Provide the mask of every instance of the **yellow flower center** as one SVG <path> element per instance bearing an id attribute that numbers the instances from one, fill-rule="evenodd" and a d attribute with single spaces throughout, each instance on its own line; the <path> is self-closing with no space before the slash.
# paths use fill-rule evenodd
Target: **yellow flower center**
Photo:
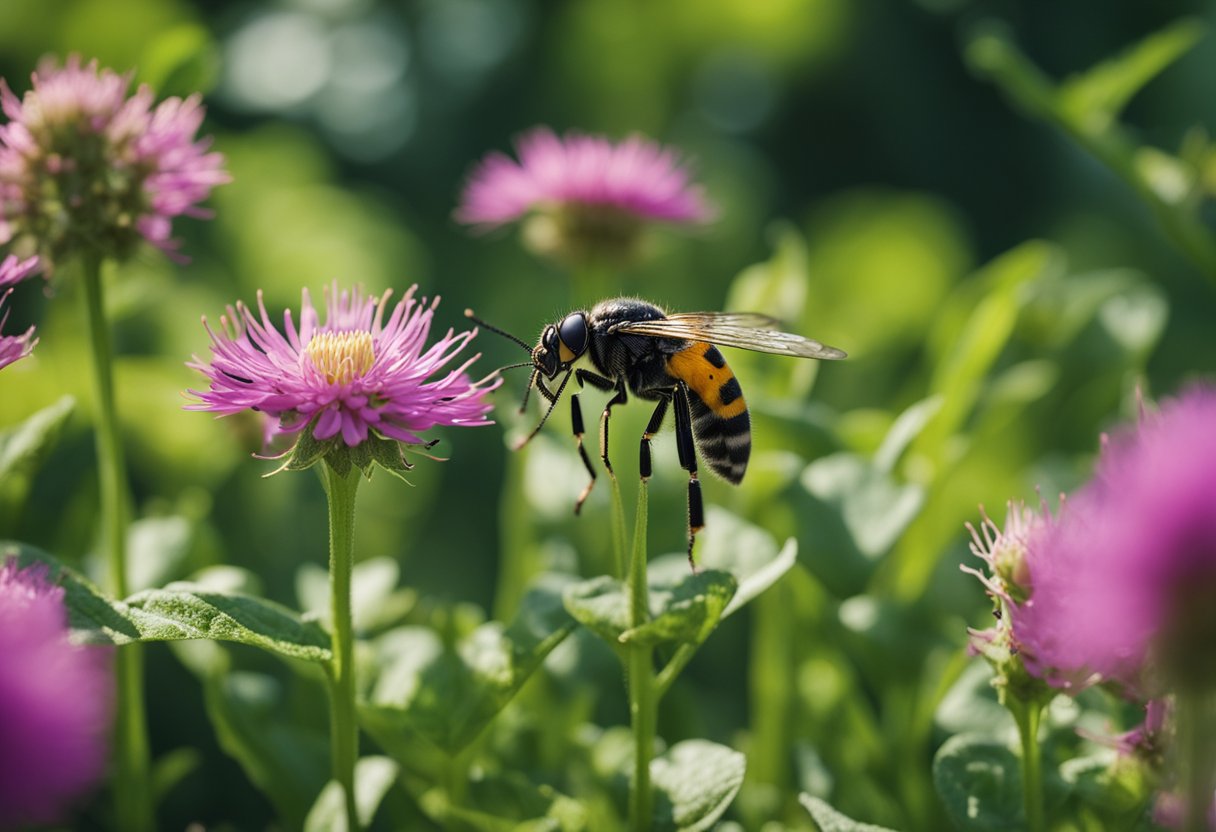
<path id="1" fill-rule="evenodd" d="M 305 349 L 306 354 L 316 369 L 323 374 L 328 383 L 343 385 L 363 376 L 371 369 L 375 358 L 371 333 L 364 331 L 321 332 L 312 338 Z"/>

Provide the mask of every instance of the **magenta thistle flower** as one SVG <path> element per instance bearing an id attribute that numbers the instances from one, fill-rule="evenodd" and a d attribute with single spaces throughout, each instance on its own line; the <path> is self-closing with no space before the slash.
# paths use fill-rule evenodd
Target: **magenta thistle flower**
<path id="1" fill-rule="evenodd" d="M 208 152 L 210 139 L 195 140 L 204 112 L 197 94 L 185 99 L 170 98 L 155 106 L 153 91 L 143 84 L 128 97 L 131 73 L 120 75 L 72 55 L 63 67 L 45 61 L 32 76 L 32 88 L 21 99 L 0 79 L 0 103 L 9 122 L 0 127 L 0 243 L 27 238 L 46 257 L 48 270 L 72 253 L 88 250 L 107 257 L 126 258 L 142 239 L 170 253 L 178 244 L 170 237 L 172 219 L 183 214 L 198 217 L 209 215 L 198 207 L 215 185 L 229 181 L 220 153 Z"/>
<path id="2" fill-rule="evenodd" d="M 1177 686 L 1212 685 L 1216 657 L 1216 489 L 1216 389 L 1198 388 L 1164 405 L 1158 414 L 1146 416 L 1136 430 L 1119 433 L 1105 447 L 1094 479 L 1070 501 L 1068 516 L 1040 543 L 1029 562 L 1032 595 L 1021 614 L 1022 638 L 1047 667 L 1086 669 L 1101 678 L 1122 684 L 1129 693 L 1154 695 Z"/>
<path id="3" fill-rule="evenodd" d="M 188 391 L 200 400 L 188 408 L 226 414 L 254 409 L 277 419 L 280 433 L 298 433 L 306 429 L 309 438 L 353 449 L 373 437 L 413 445 L 426 444 L 420 434 L 437 425 L 489 425 L 487 393 L 502 382 L 495 374 L 474 382 L 466 372 L 479 355 L 474 355 L 453 368 L 451 364 L 476 334 L 476 329 L 456 334 L 451 330 L 428 347 L 426 343 L 438 297 L 431 303 L 415 300 L 415 285 L 389 313 L 389 291 L 379 298 L 365 297 L 360 290 L 339 291 L 336 282 L 326 293 L 326 319 L 323 325 L 305 289 L 298 327 L 287 310 L 282 333 L 274 327 L 259 292 L 257 313 L 240 303 L 222 318 L 222 335 L 207 327 L 213 345 L 210 365 L 197 359 L 190 365 L 208 377 L 211 386 L 206 392 Z"/>
<path id="4" fill-rule="evenodd" d="M 8 315 L 8 310 L 4 308 L 5 302 L 12 291 L 11 287 L 0 295 L 0 369 L 1 369 L 30 354 L 37 343 L 37 339 L 33 337 L 35 329 L 32 325 L 24 333 L 14 336 L 4 336 L 4 328 Z"/>
<path id="5" fill-rule="evenodd" d="M 0 715 L 0 826 L 17 826 L 55 822 L 102 777 L 106 763 L 113 685 L 109 648 L 70 644 L 63 589 L 50 583 L 45 564 L 20 569 L 11 557 L 0 569 Z"/>
<path id="6" fill-rule="evenodd" d="M 9 254 L 0 264 L 0 289 L 15 285 L 37 273 L 39 266 L 39 257 L 32 257 L 22 261 L 15 255 Z"/>
<path id="7" fill-rule="evenodd" d="M 640 230 L 648 223 L 699 224 L 711 221 L 715 214 L 699 185 L 693 184 L 676 151 L 634 134 L 616 145 L 604 137 L 569 133 L 562 139 L 547 127 L 538 127 L 517 140 L 518 162 L 499 152 L 491 153 L 471 173 L 454 217 L 483 231 L 530 218 L 524 237 L 537 250 L 564 255 L 608 254 L 619 257 L 630 253 Z"/>

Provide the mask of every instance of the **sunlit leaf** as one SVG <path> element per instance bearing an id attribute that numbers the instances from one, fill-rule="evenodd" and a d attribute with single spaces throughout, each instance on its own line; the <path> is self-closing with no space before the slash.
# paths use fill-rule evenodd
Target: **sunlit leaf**
<path id="1" fill-rule="evenodd" d="M 453 648 L 444 644 L 433 630 L 405 626 L 390 631 L 375 641 L 378 669 L 361 712 L 372 733 L 398 728 L 415 732 L 453 754 L 474 739 L 511 699 L 553 648 L 571 632 L 575 624 L 562 606 L 561 591 L 568 579 L 549 575 L 526 593 L 516 617 L 506 628 L 499 622 L 486 622 Z"/>
<path id="2" fill-rule="evenodd" d="M 1146 37 L 1119 55 L 1104 61 L 1062 83 L 1059 88 L 1059 106 L 1081 129 L 1096 132 L 1104 128 L 1117 116 L 1136 93 L 1193 47 L 1206 34 L 1206 26 L 1196 19 L 1182 19 Z"/>
<path id="3" fill-rule="evenodd" d="M 704 740 L 686 740 L 671 747 L 666 753 L 652 760 L 650 768 L 654 791 L 654 820 L 656 829 L 696 832 L 710 828 L 727 809 L 741 787 L 746 769 L 745 755 L 727 747 Z"/>
<path id="4" fill-rule="evenodd" d="M 844 815 L 830 806 L 827 802 L 817 797 L 804 793 L 799 796 L 799 801 L 810 814 L 821 832 L 892 832 L 888 828 L 856 821 Z"/>
<path id="5" fill-rule="evenodd" d="M 370 827 L 378 809 L 385 796 L 396 781 L 399 771 L 399 765 L 390 758 L 381 756 L 363 757 L 357 761 L 354 774 L 356 811 L 360 825 L 364 828 Z M 324 787 L 308 814 L 303 827 L 306 832 L 348 832 L 344 793 L 339 781 L 331 780 Z"/>
<path id="6" fill-rule="evenodd" d="M 937 752 L 933 765 L 934 785 L 948 813 L 959 828 L 996 832 L 1021 827 L 1025 824 L 1022 801 L 1021 776 L 1018 759 L 1009 746 L 986 735 L 960 734 L 949 738 Z"/>
<path id="7" fill-rule="evenodd" d="M 399 587 L 400 565 L 396 559 L 388 557 L 375 557 L 355 563 L 351 579 L 352 607 L 355 630 L 360 633 L 375 632 L 400 622 L 417 603 L 417 593 L 411 589 Z M 320 621 L 328 622 L 330 615 L 329 572 L 317 564 L 304 563 L 296 573 L 296 593 L 302 608 Z"/>
<path id="8" fill-rule="evenodd" d="M 719 507 L 710 505 L 706 512 L 706 529 L 699 537 L 697 556 L 699 566 L 704 569 L 730 572 L 738 582 L 737 588 L 720 617 L 728 617 L 780 579 L 796 563 L 797 541 L 790 537 L 779 550 L 776 542 L 768 532 Z M 653 559 L 648 565 L 648 577 L 652 584 L 673 585 L 688 576 L 689 572 L 686 553 L 672 553 Z"/>
<path id="9" fill-rule="evenodd" d="M 650 583 L 649 601 L 650 619 L 636 628 L 630 625 L 628 590 L 624 583 L 605 576 L 568 587 L 564 598 L 567 609 L 574 618 L 613 645 L 631 642 L 654 644 L 666 642 L 697 644 L 704 640 L 717 624 L 739 585 L 737 579 L 728 572 L 709 570 L 692 573 L 686 569 L 682 575 L 659 574 Z"/>
<path id="10" fill-rule="evenodd" d="M 75 399 L 65 395 L 54 404 L 38 411 L 21 423 L 0 431 L 0 519 L 4 518 L 3 508 L 12 505 L 16 511 L 24 501 L 33 477 L 41 463 L 57 441 L 75 408 Z"/>

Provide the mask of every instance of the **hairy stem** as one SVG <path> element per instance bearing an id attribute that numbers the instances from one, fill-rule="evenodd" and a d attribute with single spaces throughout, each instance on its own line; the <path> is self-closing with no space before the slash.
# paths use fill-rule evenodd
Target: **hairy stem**
<path id="1" fill-rule="evenodd" d="M 1023 702 L 1010 697 L 1007 706 L 1013 715 L 1019 732 L 1021 748 L 1021 767 L 1024 811 L 1029 832 L 1045 832 L 1046 826 L 1044 810 L 1041 749 L 1038 740 L 1038 733 L 1043 707 L 1038 701 Z"/>
<path id="2" fill-rule="evenodd" d="M 356 466 L 345 475 L 335 472 L 326 461 L 320 467 L 328 500 L 330 543 L 329 564 L 331 595 L 332 641 L 332 658 L 328 671 L 330 695 L 332 777 L 343 787 L 348 827 L 351 832 L 360 829 L 355 800 L 354 781 L 355 764 L 358 758 L 358 733 L 353 653 L 353 627 L 351 598 L 355 521 L 355 501 L 360 474 Z"/>
<path id="3" fill-rule="evenodd" d="M 83 258 L 83 298 L 91 347 L 102 538 L 108 590 L 119 601 L 128 595 L 126 553 L 127 505 L 127 473 L 114 392 L 112 341 L 105 314 L 100 257 L 90 254 Z M 151 799 L 149 751 L 144 703 L 142 646 L 132 644 L 119 649 L 115 657 L 117 708 L 114 734 L 116 810 L 119 827 L 134 832 L 153 829 L 154 821 Z"/>
<path id="4" fill-rule="evenodd" d="M 653 799 L 650 771 L 657 726 L 657 700 L 653 664 L 653 648 L 649 645 L 633 643 L 628 645 L 628 683 L 631 720 L 635 743 L 635 763 L 633 787 L 629 804 L 630 828 L 637 832 L 645 832 L 652 827 Z M 631 627 L 641 626 L 649 619 L 649 605 L 647 575 L 647 529 L 648 489 L 644 480 L 640 485 L 628 589 Z"/>

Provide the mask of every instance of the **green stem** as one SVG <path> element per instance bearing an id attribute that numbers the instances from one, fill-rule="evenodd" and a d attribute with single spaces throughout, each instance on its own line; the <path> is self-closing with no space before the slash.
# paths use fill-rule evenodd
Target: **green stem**
<path id="1" fill-rule="evenodd" d="M 1207 817 L 1213 803 L 1213 793 L 1216 788 L 1216 694 L 1207 690 L 1181 689 L 1176 694 L 1177 716 L 1177 764 L 1179 768 L 1179 782 L 1183 790 L 1186 810 L 1183 827 L 1186 832 L 1204 832 L 1209 829 Z"/>
<path id="2" fill-rule="evenodd" d="M 1024 808 L 1029 832 L 1043 832 L 1046 828 L 1044 811 L 1041 748 L 1038 741 L 1038 733 L 1043 707 L 1039 702 L 1024 702 L 1011 698 L 1006 703 L 1016 722 L 1021 742 L 1021 762 Z"/>
<path id="3" fill-rule="evenodd" d="M 332 776 L 342 787 L 344 793 L 348 828 L 351 832 L 360 829 L 355 800 L 354 772 L 358 754 L 358 732 L 355 691 L 351 586 L 354 559 L 355 501 L 360 475 L 359 469 L 354 467 L 345 475 L 337 472 L 325 461 L 320 467 L 328 501 L 330 541 L 330 558 L 329 565 L 331 590 L 332 658 L 328 671 L 330 694 Z"/>
<path id="4" fill-rule="evenodd" d="M 127 502 L 127 473 L 114 392 L 112 343 L 104 309 L 101 258 L 90 253 L 83 258 L 83 300 L 91 344 L 101 522 L 108 591 L 118 600 L 128 595 L 126 556 Z M 151 801 L 149 752 L 143 696 L 142 647 L 132 644 L 117 650 L 115 658 L 117 708 L 114 738 L 116 765 L 116 814 L 120 828 L 140 832 L 153 829 L 153 810 Z"/>
<path id="5" fill-rule="evenodd" d="M 614 557 L 614 578 L 625 579 L 625 552 L 627 532 L 623 503 L 619 480 L 610 471 L 608 475 L 612 492 L 612 533 Z"/>
<path id="6" fill-rule="evenodd" d="M 632 643 L 627 646 L 628 656 L 628 682 L 631 720 L 635 742 L 635 766 L 633 787 L 629 805 L 630 827 L 635 832 L 645 832 L 651 828 L 653 800 L 650 771 L 657 726 L 657 702 L 653 664 L 653 648 L 649 645 Z M 647 528 L 648 490 L 646 481 L 640 484 L 628 589 L 629 595 L 629 622 L 631 627 L 642 626 L 649 618 L 649 605 L 647 575 Z"/>

